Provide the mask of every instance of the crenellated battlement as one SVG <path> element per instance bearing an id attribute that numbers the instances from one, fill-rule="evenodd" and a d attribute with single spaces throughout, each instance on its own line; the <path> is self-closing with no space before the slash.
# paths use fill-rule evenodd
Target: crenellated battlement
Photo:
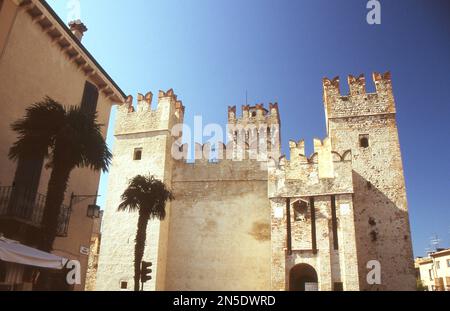
<path id="1" fill-rule="evenodd" d="M 248 144 L 245 144 L 241 147 L 236 144 L 236 142 L 231 141 L 226 144 L 222 142 L 219 142 L 215 144 L 207 143 L 203 144 L 195 143 L 192 145 L 186 143 L 180 146 L 174 145 L 172 151 L 173 159 L 184 162 L 188 162 L 189 158 L 189 149 L 193 148 L 193 158 L 196 163 L 218 163 L 222 161 L 245 161 L 247 160 L 257 162 L 266 162 L 273 154 L 269 152 L 258 152 L 250 149 Z"/>
<path id="2" fill-rule="evenodd" d="M 236 110 L 236 106 L 228 106 L 228 124 L 259 124 L 263 123 L 272 124 L 280 124 L 280 118 L 279 114 L 278 103 L 269 103 L 269 109 L 265 109 L 264 104 L 256 104 L 255 106 L 245 105 L 242 106 L 242 113 L 241 117 L 237 117 Z"/>
<path id="3" fill-rule="evenodd" d="M 266 162 L 269 156 L 279 157 L 281 148 L 280 139 L 280 116 L 278 107 L 278 103 L 269 103 L 269 109 L 265 108 L 263 104 L 256 104 L 255 106 L 245 105 L 242 106 L 242 113 L 241 117 L 237 117 L 236 110 L 236 106 L 228 107 L 228 139 L 236 144 L 230 147 L 226 150 L 232 149 L 235 154 L 234 158 L 243 159 L 248 158 Z"/>
<path id="4" fill-rule="evenodd" d="M 171 129 L 172 126 L 178 123 L 183 123 L 185 108 L 182 102 L 177 97 L 172 89 L 165 91 L 159 91 L 157 104 L 152 108 L 153 92 L 148 92 L 144 95 L 138 92 L 136 105 L 134 105 L 133 96 L 129 95 L 124 103 L 118 109 L 116 120 L 115 134 L 119 135 Z"/>
<path id="5" fill-rule="evenodd" d="M 267 167 L 260 162 L 250 159 L 248 156 L 243 158 L 236 158 L 235 150 L 232 142 L 225 144 L 221 142 L 213 145 L 209 143 L 202 144 L 196 143 L 192 146 L 194 149 L 194 161 L 188 161 L 188 151 L 190 147 L 187 143 L 179 147 L 180 156 L 177 160 L 173 162 L 173 182 L 212 181 L 221 181 L 258 180 L 263 181 L 267 180 Z"/>
<path id="6" fill-rule="evenodd" d="M 293 167 L 304 164 L 321 164 L 322 167 L 327 167 L 328 165 L 330 171 L 332 171 L 332 166 L 330 166 L 330 163 L 345 161 L 351 161 L 351 154 L 350 150 L 343 153 L 342 155 L 338 152 L 332 150 L 331 141 L 328 137 L 323 140 L 318 139 L 314 139 L 314 152 L 308 157 L 305 152 L 305 141 L 301 140 L 297 142 L 295 141 L 289 141 L 290 153 L 290 162 Z M 335 176 L 331 173 L 327 176 L 327 174 L 322 174 L 321 178 L 332 178 Z"/>
<path id="7" fill-rule="evenodd" d="M 350 149 L 342 154 L 332 150 L 330 138 L 325 138 L 324 140 L 314 139 L 314 153 L 308 157 L 305 154 L 305 143 L 303 139 L 298 142 L 290 141 L 290 161 L 283 157 L 277 161 L 273 160 L 269 162 L 269 196 L 273 197 L 285 195 L 287 193 L 295 193 L 299 196 L 307 196 L 312 194 L 327 193 L 353 193 L 352 174 L 352 155 Z"/>
<path id="8" fill-rule="evenodd" d="M 372 78 L 376 91 L 375 93 L 367 93 L 366 88 L 366 80 L 363 74 L 356 77 L 352 75 L 348 75 L 349 95 L 341 95 L 339 76 L 332 79 L 324 78 L 323 83 L 324 101 L 327 119 L 336 118 L 395 113 L 395 105 L 392 90 L 392 84 L 390 71 L 383 74 L 377 73 L 373 73 Z"/>

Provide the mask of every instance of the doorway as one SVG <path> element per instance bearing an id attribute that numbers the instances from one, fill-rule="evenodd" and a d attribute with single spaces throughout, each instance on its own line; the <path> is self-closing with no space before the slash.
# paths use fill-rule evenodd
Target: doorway
<path id="1" fill-rule="evenodd" d="M 317 274 L 314 268 L 307 264 L 299 264 L 295 266 L 290 270 L 289 281 L 289 291 L 318 291 L 318 279 Z"/>

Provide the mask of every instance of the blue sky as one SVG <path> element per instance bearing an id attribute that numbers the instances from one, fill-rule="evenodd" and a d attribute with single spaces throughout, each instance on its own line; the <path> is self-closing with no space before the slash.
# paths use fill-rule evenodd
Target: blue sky
<path id="1" fill-rule="evenodd" d="M 392 72 L 409 205 L 415 255 L 423 255 L 432 235 L 437 234 L 442 240 L 440 245 L 450 247 L 450 165 L 448 159 L 450 152 L 450 2 L 446 0 L 409 0 L 381 1 L 382 25 L 367 25 L 366 20 L 366 0 L 326 1 L 225 0 L 221 1 L 191 0 L 127 0 L 81 0 L 81 18 L 89 28 L 82 42 L 127 94 L 151 91 L 156 94 L 158 90 L 173 88 L 186 107 L 186 123 L 192 124 L 194 115 L 202 115 L 204 123 L 226 124 L 227 105 L 244 105 L 247 90 L 249 103 L 279 102 L 282 121 L 283 150 L 290 139 L 307 139 L 307 153 L 312 153 L 312 138 L 323 138 L 326 133 L 322 100 L 322 78 L 340 75 L 342 92 L 347 93 L 346 75 L 364 73 L 368 81 L 368 91 L 374 91 L 370 76 L 373 71 L 383 72 L 388 70 Z M 48 0 L 50 4 L 64 21 L 68 17 L 67 0 Z M 104 194 L 107 176 L 103 176 L 100 191 Z"/>

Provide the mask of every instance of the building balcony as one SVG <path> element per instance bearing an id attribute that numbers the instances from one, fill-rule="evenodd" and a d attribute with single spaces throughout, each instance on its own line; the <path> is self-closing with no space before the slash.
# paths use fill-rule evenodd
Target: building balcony
<path id="1" fill-rule="evenodd" d="M 26 188 L 14 187 L 0 187 L 0 221 L 17 222 L 34 228 L 38 230 L 42 228 L 43 216 L 46 198 L 44 195 L 27 190 Z M 62 204 L 58 220 L 57 237 L 66 237 L 67 235 L 71 211 L 70 207 L 63 205 Z"/>

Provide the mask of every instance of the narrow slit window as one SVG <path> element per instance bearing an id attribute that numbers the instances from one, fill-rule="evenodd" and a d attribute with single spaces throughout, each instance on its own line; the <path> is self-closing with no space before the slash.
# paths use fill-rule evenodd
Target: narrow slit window
<path id="1" fill-rule="evenodd" d="M 332 222 L 332 226 L 333 238 L 333 242 L 334 250 L 338 250 L 339 249 L 338 234 L 338 224 L 336 208 L 336 200 L 335 196 L 331 196 L 331 202 Z"/>
<path id="2" fill-rule="evenodd" d="M 138 161 L 142 159 L 142 148 L 137 148 L 134 150 L 134 154 L 133 159 L 136 161 Z"/>
<path id="3" fill-rule="evenodd" d="M 359 144 L 361 148 L 368 148 L 369 146 L 369 135 L 360 135 L 359 138 Z"/>

